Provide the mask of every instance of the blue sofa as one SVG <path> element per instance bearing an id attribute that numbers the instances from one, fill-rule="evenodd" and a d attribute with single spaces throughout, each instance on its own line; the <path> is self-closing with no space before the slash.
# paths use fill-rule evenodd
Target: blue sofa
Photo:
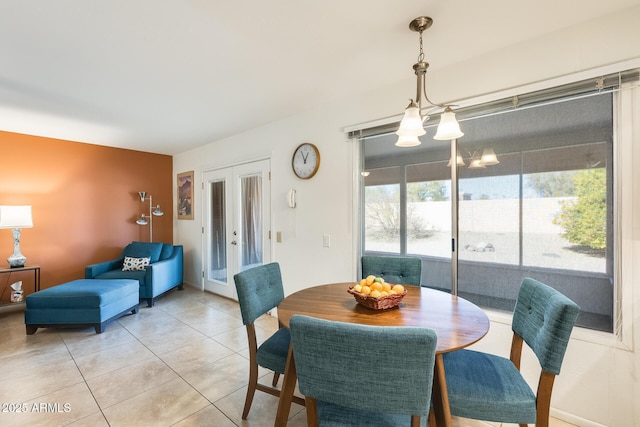
<path id="1" fill-rule="evenodd" d="M 133 279 L 138 280 L 140 286 L 139 293 L 140 300 L 146 300 L 148 306 L 152 307 L 157 297 L 174 288 L 183 289 L 183 246 L 154 242 L 140 242 L 134 241 L 125 247 L 119 258 L 86 266 L 85 271 L 85 279 Z M 145 266 L 143 270 L 132 270 L 122 271 L 126 256 L 128 261 L 135 260 L 148 260 L 149 264 Z"/>

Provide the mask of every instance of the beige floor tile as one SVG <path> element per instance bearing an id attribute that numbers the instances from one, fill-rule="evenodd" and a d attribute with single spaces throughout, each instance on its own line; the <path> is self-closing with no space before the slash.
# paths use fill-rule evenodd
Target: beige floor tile
<path id="1" fill-rule="evenodd" d="M 139 427 L 146 426 L 170 426 L 196 413 L 211 404 L 184 381 L 179 378 L 146 391 L 120 403 L 103 410 L 105 416 L 111 427 L 126 426 L 124 427 L 135 426 Z"/>
<path id="2" fill-rule="evenodd" d="M 218 360 L 233 354 L 232 350 L 209 338 L 205 338 L 174 350 L 164 353 L 160 355 L 163 361 L 179 374 L 182 375 L 190 371 L 201 368 Z"/>
<path id="3" fill-rule="evenodd" d="M 95 413 L 87 416 L 69 424 L 69 426 L 76 427 L 110 427 L 106 419 L 101 411 Z"/>
<path id="4" fill-rule="evenodd" d="M 71 361 L 72 357 L 60 338 L 58 334 L 43 334 L 39 336 L 29 336 L 30 339 L 24 342 L 18 342 L 14 340 L 8 343 L 3 343 L 1 347 L 6 348 L 0 358 L 0 381 L 13 378 L 19 379 L 34 372 L 39 372 L 43 366 L 60 364 L 67 361 Z M 9 349 L 14 349 L 15 353 L 11 354 Z"/>
<path id="5" fill-rule="evenodd" d="M 135 342 L 136 338 L 128 331 L 117 322 L 111 322 L 103 333 L 97 335 L 95 331 L 90 329 L 88 333 L 62 333 L 61 336 L 70 353 L 76 358 L 97 352 L 107 350 L 114 347 L 122 346 L 123 344 Z"/>
<path id="6" fill-rule="evenodd" d="M 85 383 L 80 383 L 39 397 L 35 399 L 23 401 L 23 407 L 26 411 L 22 413 L 13 413 L 9 414 L 5 413 L 0 414 L 0 423 L 3 427 L 8 426 L 48 426 L 65 425 L 79 420 L 97 412 L 99 409 Z"/>
<path id="7" fill-rule="evenodd" d="M 246 326 L 242 326 L 234 329 L 219 333 L 215 334 L 211 338 L 234 351 L 241 351 L 248 348 L 248 342 L 246 330 Z"/>
<path id="8" fill-rule="evenodd" d="M 226 415 L 213 405 L 211 403 L 210 405 L 177 423 L 172 427 L 200 427 L 204 426 L 227 427 L 234 427 L 238 424 L 233 423 Z"/>
<path id="9" fill-rule="evenodd" d="M 232 354 L 213 363 L 186 373 L 182 377 L 205 397 L 213 403 L 227 395 L 234 392 L 247 385 L 249 376 L 249 364 L 246 359 L 236 354 Z"/>
<path id="10" fill-rule="evenodd" d="M 27 374 L 17 379 L 11 379 L 0 381 L 0 396 L 3 396 L 3 401 L 16 402 L 22 402 L 27 401 L 41 397 L 61 389 L 85 382 L 81 375 L 73 360 L 66 361 L 54 364 L 43 364 L 36 366 Z"/>
<path id="11" fill-rule="evenodd" d="M 150 350 L 156 354 L 160 354 L 180 348 L 184 346 L 203 339 L 207 336 L 183 323 L 180 323 L 172 328 L 164 330 L 163 332 L 156 332 L 152 334 L 136 334 L 139 340 Z"/>
<path id="12" fill-rule="evenodd" d="M 87 380 L 88 385 L 100 407 L 104 409 L 151 389 L 176 379 L 179 376 L 161 360 L 155 358 L 143 361 L 108 373 L 91 379 Z"/>
<path id="13" fill-rule="evenodd" d="M 243 425 L 261 427 L 272 427 L 275 420 L 278 402 L 278 398 L 264 392 L 256 391 L 247 420 L 242 420 L 241 417 L 246 397 L 247 388 L 246 386 L 234 392 L 215 402 L 216 406 L 222 411 L 237 425 Z M 304 407 L 296 404 L 292 404 L 289 416 L 290 422 L 286 425 L 289 427 L 306 426 L 306 414 L 304 414 Z M 272 376 L 269 374 L 260 378 L 261 383 L 270 384 Z M 303 414 L 302 420 L 295 416 L 302 412 Z"/>
<path id="14" fill-rule="evenodd" d="M 205 321 L 200 321 L 193 319 L 188 325 L 210 337 L 239 328 L 245 327 L 244 326 L 241 319 L 225 313 L 218 310 L 218 312 L 215 319 L 209 319 Z"/>
<path id="15" fill-rule="evenodd" d="M 152 359 L 156 357 L 150 350 L 138 341 L 134 341 L 111 347 L 103 351 L 89 353 L 89 354 L 75 358 L 78 367 L 85 378 L 88 379 L 97 377 L 109 372 L 143 361 Z"/>

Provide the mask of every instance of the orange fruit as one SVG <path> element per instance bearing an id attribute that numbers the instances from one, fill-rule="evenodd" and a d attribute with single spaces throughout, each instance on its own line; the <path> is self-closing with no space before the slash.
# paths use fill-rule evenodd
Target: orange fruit
<path id="1" fill-rule="evenodd" d="M 352 288 L 357 292 L 361 292 L 362 288 L 363 287 L 359 284 L 357 284 Z"/>
<path id="2" fill-rule="evenodd" d="M 390 289 L 391 291 L 391 285 L 388 283 L 384 282 L 383 284 L 382 282 L 382 291 L 387 291 L 387 293 Z"/>
<path id="3" fill-rule="evenodd" d="M 405 289 L 403 285 L 397 284 L 393 286 L 392 290 L 396 292 L 398 294 L 403 293 Z"/>
<path id="4" fill-rule="evenodd" d="M 383 290 L 383 288 L 382 284 L 378 282 L 374 282 L 374 283 L 370 285 L 371 290 L 374 291 L 374 290 L 379 291 Z"/>
<path id="5" fill-rule="evenodd" d="M 368 286 L 362 286 L 360 293 L 367 295 L 371 293 L 371 288 Z"/>
<path id="6" fill-rule="evenodd" d="M 370 275 L 366 278 L 367 285 L 372 285 L 370 284 L 374 283 L 375 277 L 376 276 Z"/>
<path id="7" fill-rule="evenodd" d="M 379 290 L 373 290 L 370 292 L 370 296 L 377 298 L 381 296 L 381 294 Z"/>

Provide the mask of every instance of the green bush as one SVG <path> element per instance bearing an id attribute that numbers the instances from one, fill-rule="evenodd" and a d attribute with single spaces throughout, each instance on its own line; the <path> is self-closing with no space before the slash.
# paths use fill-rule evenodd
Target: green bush
<path id="1" fill-rule="evenodd" d="M 606 194 L 606 169 L 599 168 L 580 171 L 575 174 L 574 179 L 576 199 L 562 204 L 561 212 L 552 221 L 564 228 L 563 238 L 574 244 L 585 246 L 595 249 L 606 249 L 606 211 L 607 207 Z"/>

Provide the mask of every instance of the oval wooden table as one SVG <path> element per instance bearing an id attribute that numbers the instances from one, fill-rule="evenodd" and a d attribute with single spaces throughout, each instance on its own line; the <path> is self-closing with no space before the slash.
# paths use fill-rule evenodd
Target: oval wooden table
<path id="1" fill-rule="evenodd" d="M 451 426 L 451 417 L 442 358 L 442 354 L 469 346 L 484 337 L 489 329 L 489 320 L 485 313 L 477 306 L 463 298 L 429 288 L 413 286 L 405 286 L 408 292 L 398 307 L 385 310 L 374 310 L 358 304 L 347 289 L 356 283 L 347 282 L 322 285 L 301 290 L 285 298 L 278 306 L 278 319 L 285 327 L 289 327 L 290 318 L 296 313 L 328 320 L 379 326 L 407 326 L 431 328 L 436 332 L 438 338 L 434 374 L 433 400 L 435 413 L 438 426 Z M 286 426 L 290 410 L 291 402 L 297 379 L 293 355 L 290 347 L 275 423 L 276 426 Z"/>

